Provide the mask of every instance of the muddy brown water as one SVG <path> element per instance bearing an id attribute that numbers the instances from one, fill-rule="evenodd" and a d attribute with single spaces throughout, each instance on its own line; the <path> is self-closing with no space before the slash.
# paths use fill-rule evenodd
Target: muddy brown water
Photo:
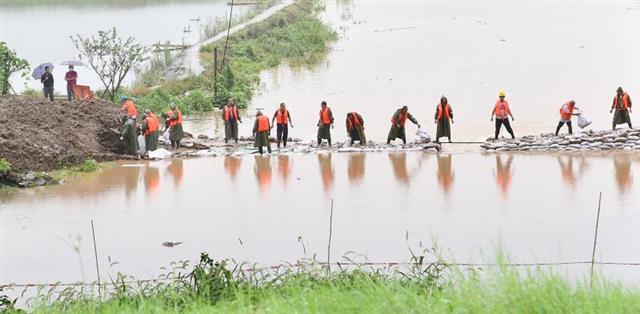
<path id="1" fill-rule="evenodd" d="M 590 260 L 598 192 L 604 192 L 598 260 L 618 262 L 638 262 L 640 157 L 636 152 L 579 155 L 531 154 L 481 155 L 476 148 L 445 148 L 445 154 L 402 153 L 275 155 L 269 157 L 245 156 L 147 162 L 105 170 L 60 186 L 0 193 L 0 283 L 95 280 L 89 220 L 95 220 L 102 274 L 119 271 L 145 278 L 154 277 L 171 261 L 197 258 L 202 250 L 217 258 L 231 257 L 269 265 L 304 257 L 298 237 L 302 237 L 307 251 L 325 257 L 331 198 L 335 203 L 332 255 L 336 258 L 353 250 L 375 261 L 406 261 L 409 257 L 408 245 L 415 250 L 438 243 L 446 256 L 462 261 L 482 259 L 501 246 L 518 262 Z M 310 69 L 292 69 L 285 65 L 263 74 L 262 90 L 254 99 L 247 114 L 262 106 L 270 114 L 281 101 L 289 104 L 294 122 L 293 137 L 313 138 L 319 101 L 326 99 L 336 115 L 335 139 L 344 138 L 344 113 L 355 110 L 363 114 L 370 140 L 385 140 L 392 112 L 405 103 L 432 135 L 435 131 L 432 121 L 435 104 L 442 94 L 449 96 L 456 117 L 453 132 L 455 139 L 478 140 L 493 134 L 489 116 L 497 91 L 505 88 L 516 118 L 514 127 L 518 135 L 552 131 L 557 121 L 557 110 L 562 102 L 573 97 L 599 130 L 610 126 L 609 105 L 618 84 L 640 98 L 640 41 L 640 5 L 636 2 L 565 3 L 519 2 L 328 1 L 323 18 L 342 34 L 322 63 Z M 186 123 L 187 132 L 220 135 L 223 131 L 217 114 L 215 123 L 210 117 Z M 609 266 L 600 269 L 608 276 L 632 282 L 640 278 L 640 268 Z M 250 135 L 251 118 L 241 125 L 241 135 Z M 185 242 L 169 249 L 160 244 L 168 240 Z M 117 14 L 135 14 L 135 10 L 117 10 Z M 49 14 L 43 9 L 32 14 L 42 17 Z M 107 257 L 120 263 L 110 268 Z M 12 13 L 3 9 L 6 24 Z M 86 13 L 78 23 L 98 12 Z M 80 261 L 73 248 L 79 244 Z M 184 11 L 182 21 L 193 14 Z M 52 10 L 51 15 L 68 12 Z"/>
<path id="2" fill-rule="evenodd" d="M 611 120 L 609 110 L 617 86 L 623 86 L 633 98 L 640 98 L 640 26 L 640 4 L 636 1 L 608 1 L 592 2 L 488 1 L 328 1 L 322 18 L 341 34 L 323 62 L 313 68 L 293 69 L 284 65 L 262 74 L 262 92 L 253 99 L 247 114 L 252 116 L 257 108 L 264 108 L 271 117 L 280 101 L 289 105 L 295 128 L 289 131 L 292 137 L 315 138 L 320 100 L 326 100 L 336 116 L 335 138 L 346 138 L 345 117 L 349 111 L 359 111 L 364 117 L 368 139 L 385 141 L 390 125 L 390 118 L 395 110 L 405 104 L 431 135 L 435 136 L 434 112 L 441 95 L 446 95 L 452 104 L 455 124 L 452 129 L 454 140 L 483 140 L 493 134 L 493 124 L 489 120 L 499 90 L 504 89 L 516 120 L 512 124 L 517 135 L 553 132 L 558 122 L 558 110 L 564 102 L 574 98 L 595 130 L 610 128 Z M 198 132 L 221 135 L 224 131 L 215 128 L 216 122 L 199 121 L 193 126 Z M 247 118 L 239 131 L 246 136 L 250 135 L 254 119 Z M 409 137 L 413 137 L 415 126 L 409 125 Z"/>
<path id="3" fill-rule="evenodd" d="M 0 273 L 1 283 L 95 280 L 92 251 L 90 219 L 95 221 L 102 274 L 114 274 L 116 270 L 142 277 L 153 277 L 172 261 L 197 258 L 203 250 L 218 258 L 235 258 L 269 265 L 284 261 L 292 262 L 304 256 L 298 237 L 302 237 L 308 253 L 317 253 L 320 260 L 326 257 L 330 201 L 335 201 L 332 255 L 337 259 L 351 251 L 363 254 L 373 261 L 408 261 L 410 247 L 415 250 L 437 244 L 445 256 L 460 261 L 480 261 L 490 257 L 496 247 L 503 247 L 515 262 L 575 261 L 590 260 L 598 192 L 604 192 L 597 259 L 605 261 L 627 262 L 640 260 L 638 250 L 640 195 L 639 191 L 640 155 L 636 153 L 556 155 L 455 153 L 437 155 L 413 152 L 409 153 L 333 153 L 260 156 L 251 155 L 120 164 L 63 185 L 2 193 L 0 215 L 2 243 Z M 640 278 L 640 269 L 610 266 L 602 269 L 604 273 L 621 279 Z M 172 249 L 161 246 L 164 241 L 184 241 Z M 121 264 L 109 268 L 108 257 Z M 79 246 L 80 266 L 74 246 Z"/>

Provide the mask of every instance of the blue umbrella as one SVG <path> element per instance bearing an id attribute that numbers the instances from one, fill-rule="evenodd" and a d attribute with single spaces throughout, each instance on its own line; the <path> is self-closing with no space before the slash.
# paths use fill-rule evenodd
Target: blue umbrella
<path id="1" fill-rule="evenodd" d="M 37 80 L 40 80 L 42 76 L 45 72 L 45 67 L 49 67 L 50 70 L 53 70 L 54 67 L 52 63 L 43 63 L 38 66 L 33 70 L 32 77 Z"/>

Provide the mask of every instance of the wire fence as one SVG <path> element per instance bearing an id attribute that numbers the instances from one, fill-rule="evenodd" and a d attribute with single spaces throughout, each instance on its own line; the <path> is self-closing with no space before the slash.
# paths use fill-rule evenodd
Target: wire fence
<path id="1" fill-rule="evenodd" d="M 524 263 L 470 263 L 428 262 L 423 263 L 411 262 L 333 262 L 329 263 L 325 262 L 286 264 L 263 267 L 252 267 L 241 269 L 244 272 L 256 272 L 269 270 L 290 269 L 297 267 L 315 266 L 358 267 L 386 267 L 407 266 L 411 267 L 430 266 L 459 267 L 472 267 L 476 268 L 489 267 L 536 267 L 557 266 L 580 265 L 591 265 L 592 261 L 568 261 L 564 262 L 546 262 Z M 98 286 L 98 282 L 83 282 L 67 283 L 58 282 L 54 283 L 19 283 L 1 284 L 0 289 L 9 288 L 55 287 L 69 287 L 92 286 Z M 118 280 L 116 284 L 133 284 L 156 283 L 185 279 L 189 278 L 186 276 L 181 277 L 161 277 L 145 279 Z M 599 262 L 597 261 L 592 264 L 602 266 L 625 266 L 640 267 L 640 262 Z"/>

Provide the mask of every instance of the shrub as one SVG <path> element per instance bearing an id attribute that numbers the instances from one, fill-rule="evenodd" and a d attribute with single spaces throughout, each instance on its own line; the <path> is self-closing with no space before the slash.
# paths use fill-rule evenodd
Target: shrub
<path id="1" fill-rule="evenodd" d="M 97 170 L 100 169 L 100 165 L 99 164 L 96 160 L 92 159 L 88 159 L 78 166 L 78 170 L 82 172 L 92 172 Z"/>
<path id="2" fill-rule="evenodd" d="M 11 164 L 6 159 L 2 158 L 0 158 L 0 174 L 10 172 L 12 168 Z"/>

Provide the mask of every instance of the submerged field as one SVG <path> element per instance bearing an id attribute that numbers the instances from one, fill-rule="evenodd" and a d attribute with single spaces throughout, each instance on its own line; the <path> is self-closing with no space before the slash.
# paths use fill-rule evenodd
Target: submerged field
<path id="1" fill-rule="evenodd" d="M 487 313 L 630 313 L 640 311 L 640 289 L 626 288 L 614 282 L 596 279 L 591 288 L 588 280 L 571 281 L 564 276 L 547 268 L 519 269 L 499 265 L 486 268 L 465 269 L 437 264 L 418 263 L 402 268 L 334 270 L 329 276 L 320 264 L 308 264 L 302 272 L 298 266 L 286 266 L 272 271 L 252 270 L 248 265 L 231 267 L 226 261 L 215 262 L 203 255 L 200 262 L 182 277 L 167 284 L 136 286 L 120 283 L 126 277 L 120 277 L 109 284 L 112 294 L 101 301 L 79 289 L 65 289 L 62 297 L 53 303 L 36 305 L 33 313 L 178 313 L 240 312 L 245 313 L 401 313 L 422 312 Z M 13 312 L 10 304 L 5 304 L 9 313 Z"/>

